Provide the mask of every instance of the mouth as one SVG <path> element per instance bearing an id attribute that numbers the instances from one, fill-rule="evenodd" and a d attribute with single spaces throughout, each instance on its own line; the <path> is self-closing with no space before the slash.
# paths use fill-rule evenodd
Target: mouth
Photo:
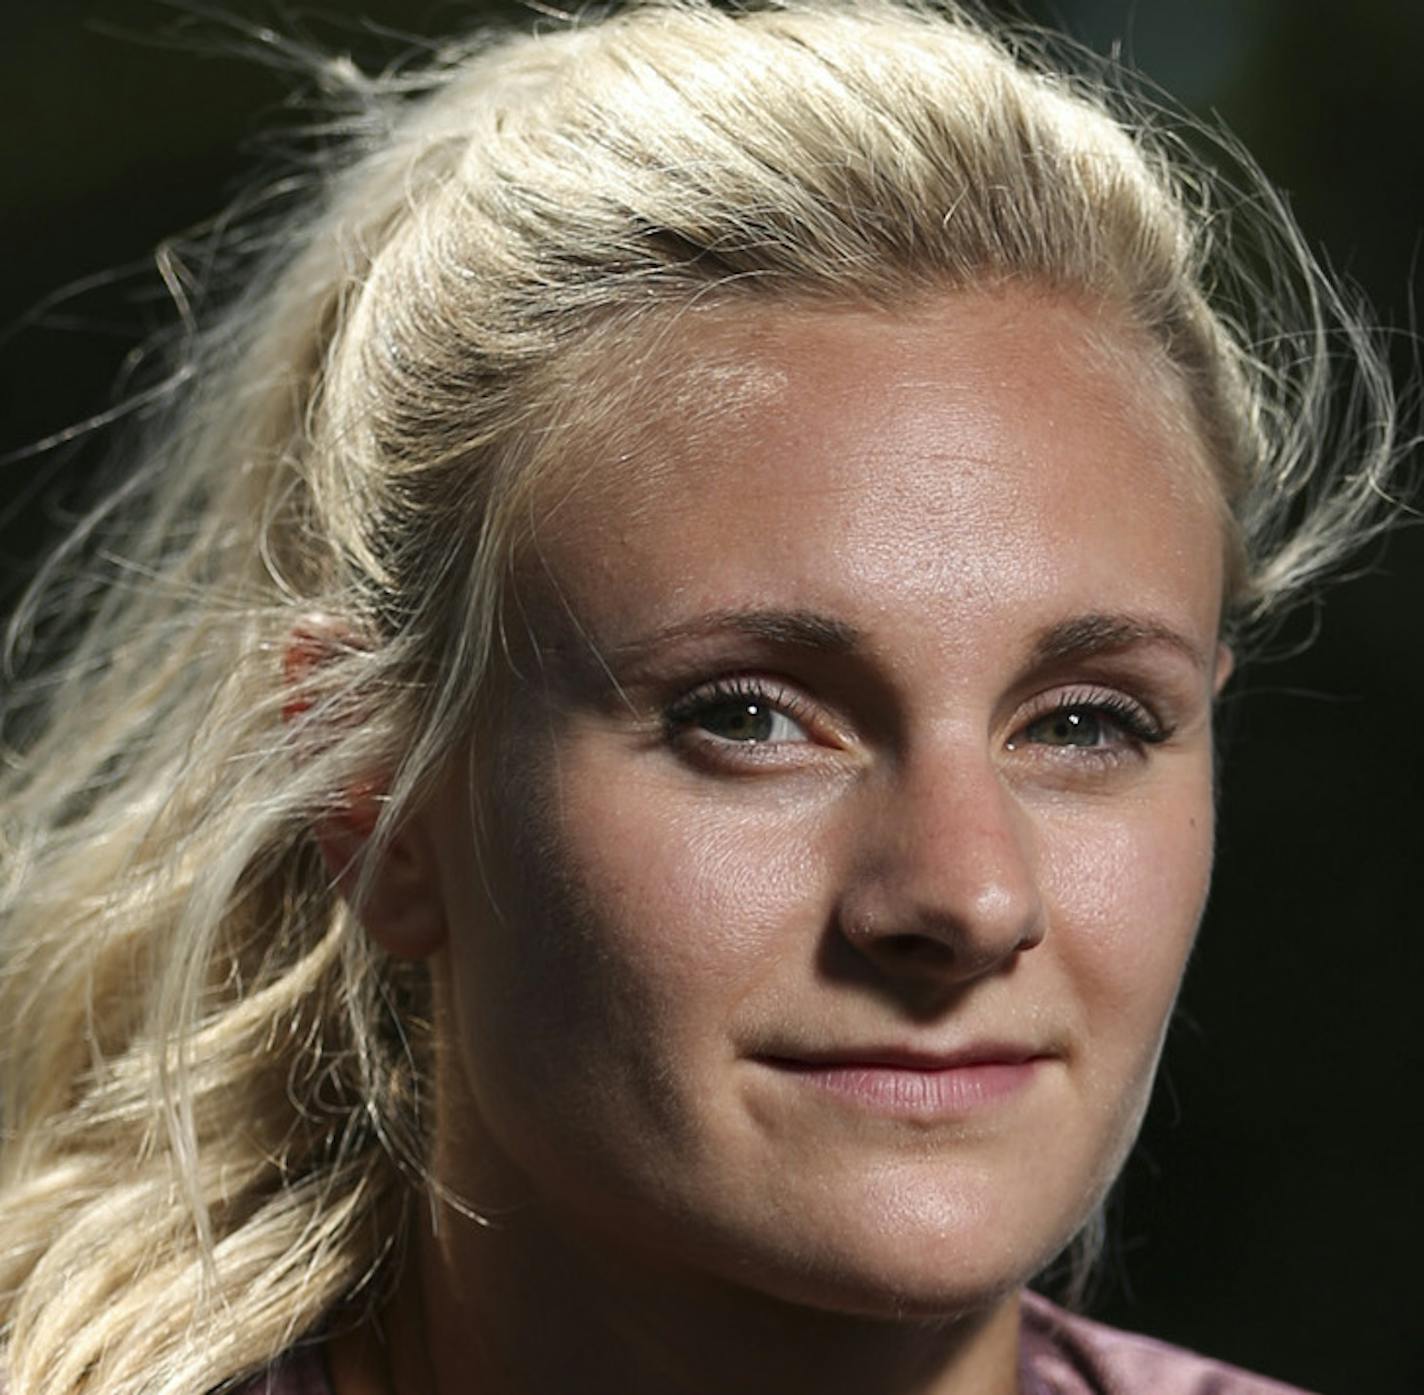
<path id="1" fill-rule="evenodd" d="M 962 1118 L 1007 1102 L 1028 1089 L 1054 1058 L 1053 1054 L 1025 1044 L 1005 1042 L 978 1042 L 945 1053 L 893 1046 L 881 1046 L 766 1054 L 755 1057 L 758 1063 L 783 1078 L 791 1088 L 804 1088 L 853 1108 L 887 1116 L 929 1120 Z"/>

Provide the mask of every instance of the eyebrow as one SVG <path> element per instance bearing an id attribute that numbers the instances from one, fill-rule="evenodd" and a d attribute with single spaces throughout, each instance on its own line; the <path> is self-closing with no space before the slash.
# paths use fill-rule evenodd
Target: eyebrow
<path id="1" fill-rule="evenodd" d="M 631 662 L 669 645 L 732 632 L 776 645 L 829 654 L 843 654 L 853 651 L 861 641 L 860 631 L 845 622 L 812 611 L 750 608 L 713 611 L 667 626 L 608 650 L 608 657 Z M 1208 666 L 1206 654 L 1182 632 L 1156 619 L 1117 613 L 1090 613 L 1062 620 L 1038 632 L 1031 647 L 1031 663 L 1037 666 L 1119 652 L 1141 645 L 1163 645 L 1178 652 L 1200 669 Z"/>
<path id="2" fill-rule="evenodd" d="M 1035 666 L 1123 651 L 1141 645 L 1162 645 L 1177 651 L 1202 670 L 1208 667 L 1208 656 L 1190 639 L 1180 631 L 1158 620 L 1125 614 L 1089 613 L 1059 622 L 1039 632 L 1032 647 L 1032 661 Z"/>
<path id="3" fill-rule="evenodd" d="M 853 650 L 860 641 L 859 631 L 844 622 L 810 611 L 749 608 L 714 611 L 657 630 L 628 643 L 611 647 L 609 654 L 623 660 L 636 659 L 650 652 L 675 643 L 731 632 L 780 646 L 840 655 Z"/>

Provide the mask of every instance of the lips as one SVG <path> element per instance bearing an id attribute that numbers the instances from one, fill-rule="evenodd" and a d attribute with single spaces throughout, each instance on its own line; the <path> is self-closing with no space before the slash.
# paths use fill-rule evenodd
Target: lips
<path id="1" fill-rule="evenodd" d="M 1036 1046 L 1004 1041 L 982 1041 L 943 1051 L 894 1045 L 855 1046 L 767 1053 L 760 1058 L 786 1068 L 811 1070 L 840 1067 L 882 1068 L 915 1071 L 942 1071 L 997 1064 L 1017 1065 L 1052 1053 Z"/>
<path id="2" fill-rule="evenodd" d="M 756 1058 L 794 1089 L 805 1089 L 848 1106 L 878 1114 L 931 1120 L 961 1117 L 994 1107 L 1028 1089 L 1054 1054 L 1025 1043 L 981 1041 L 942 1051 L 895 1045 L 881 1045 L 779 1052 Z"/>

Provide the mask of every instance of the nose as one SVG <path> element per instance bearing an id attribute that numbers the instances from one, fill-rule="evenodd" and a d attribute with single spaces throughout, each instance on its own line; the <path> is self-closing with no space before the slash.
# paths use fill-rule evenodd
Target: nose
<path id="1" fill-rule="evenodd" d="M 838 907 L 839 929 L 845 940 L 886 976 L 958 985 L 989 974 L 1043 941 L 1045 910 L 1034 853 L 1032 823 L 981 747 L 978 751 L 943 752 L 938 759 L 907 760 L 865 810 L 851 876 Z"/>

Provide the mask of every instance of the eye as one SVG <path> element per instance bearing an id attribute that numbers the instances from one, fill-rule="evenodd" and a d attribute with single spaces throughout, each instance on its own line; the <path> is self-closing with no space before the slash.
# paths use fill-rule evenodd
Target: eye
<path id="1" fill-rule="evenodd" d="M 1023 736 L 1025 740 L 1039 744 L 1055 746 L 1095 747 L 1107 743 L 1116 733 L 1103 714 L 1091 707 L 1062 709 L 1029 723 L 1024 729 Z"/>
<path id="2" fill-rule="evenodd" d="M 1036 712 L 1031 710 L 1018 732 L 1007 744 L 1011 751 L 1028 744 L 1067 750 L 1078 749 L 1104 752 L 1164 742 L 1170 734 L 1145 706 L 1125 694 L 1104 690 L 1100 691 L 1080 691 L 1048 695 Z"/>
<path id="3" fill-rule="evenodd" d="M 673 704 L 666 712 L 666 723 L 673 734 L 694 732 L 728 745 L 764 745 L 808 742 L 811 738 L 796 712 L 802 705 L 798 697 L 779 686 L 752 679 L 735 678 L 719 681 L 693 691 Z"/>

